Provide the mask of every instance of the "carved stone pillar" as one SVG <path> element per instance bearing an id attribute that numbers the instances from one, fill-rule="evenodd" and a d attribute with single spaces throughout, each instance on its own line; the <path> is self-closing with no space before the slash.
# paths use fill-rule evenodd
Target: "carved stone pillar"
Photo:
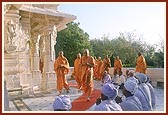
<path id="1" fill-rule="evenodd" d="M 34 94 L 34 87 L 37 87 L 37 89 L 40 89 L 41 85 L 40 82 L 41 84 L 41 73 L 39 67 L 39 60 L 40 62 L 39 53 L 39 40 L 38 35 L 34 36 L 29 40 L 31 40 L 30 43 L 31 44 L 30 51 L 30 55 L 31 67 L 32 79 L 31 88 L 33 91 Z"/>
<path id="2" fill-rule="evenodd" d="M 19 46 L 16 45 L 18 44 L 16 38 L 18 37 L 17 32 L 19 24 L 19 18 L 20 20 L 19 11 L 15 8 L 14 7 L 12 8 L 7 10 L 5 14 L 4 15 L 4 75 L 6 80 L 6 84 L 7 90 L 16 88 L 20 87 L 20 79 L 18 75 L 19 71 L 18 65 L 19 63 L 18 59 L 19 59 L 17 50 Z"/>
<path id="3" fill-rule="evenodd" d="M 43 86 L 42 91 L 46 91 L 52 89 L 53 89 L 51 86 L 50 83 L 54 81 L 54 85 L 51 85 L 55 87 L 54 88 L 55 90 L 56 86 L 56 82 L 54 69 L 55 53 L 54 45 L 56 44 L 57 30 L 55 25 L 52 25 L 48 23 L 48 24 L 45 28 L 45 34 L 44 32 L 45 38 L 45 48 L 43 56 L 44 68 L 42 80 L 42 86 L 41 84 L 42 88 Z"/>

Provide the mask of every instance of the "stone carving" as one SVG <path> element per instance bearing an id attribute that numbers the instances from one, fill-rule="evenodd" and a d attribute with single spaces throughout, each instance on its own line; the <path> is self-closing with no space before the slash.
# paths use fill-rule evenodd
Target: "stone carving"
<path id="1" fill-rule="evenodd" d="M 13 44 L 12 41 L 13 43 L 13 38 L 16 37 L 16 24 L 12 21 L 14 20 L 11 20 L 7 22 L 7 30 L 8 38 L 7 36 L 8 42 L 9 44 Z"/>
<path id="2" fill-rule="evenodd" d="M 6 33 L 7 35 L 5 39 L 6 39 L 5 50 L 5 51 L 9 53 L 11 51 L 15 51 L 17 47 L 13 45 L 13 40 L 14 42 L 13 38 L 16 37 L 16 26 L 13 20 L 11 20 L 7 22 L 6 25 Z"/>
<path id="3" fill-rule="evenodd" d="M 51 60 L 54 60 L 55 56 L 55 53 L 54 46 L 56 43 L 57 32 L 57 28 L 54 24 L 53 30 L 51 34 Z"/>
<path id="4" fill-rule="evenodd" d="M 35 52 L 38 56 L 39 54 L 39 45 L 40 35 L 38 35 L 38 36 L 35 43 Z"/>
<path id="5" fill-rule="evenodd" d="M 29 36 L 28 31 L 25 31 L 23 30 L 21 24 L 19 27 L 18 25 L 17 33 L 18 33 L 15 41 L 17 41 L 13 44 L 16 46 L 17 46 L 17 51 L 25 51 L 27 43 L 28 39 L 29 41 Z"/>
<path id="6" fill-rule="evenodd" d="M 11 20 L 7 22 L 7 44 L 5 46 L 6 51 L 16 51 L 14 50 L 19 51 L 24 51 L 26 48 L 26 42 L 29 38 L 29 36 L 28 31 L 24 31 L 22 28 L 21 24 L 20 24 L 15 21 Z"/>

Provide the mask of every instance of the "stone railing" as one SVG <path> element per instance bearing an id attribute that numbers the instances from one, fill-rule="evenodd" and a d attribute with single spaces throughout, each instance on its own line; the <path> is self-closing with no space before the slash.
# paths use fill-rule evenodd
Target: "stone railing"
<path id="1" fill-rule="evenodd" d="M 147 74 L 150 78 L 151 82 L 154 87 L 164 87 L 165 76 L 167 75 L 164 75 L 164 68 L 147 68 Z M 133 69 L 133 70 L 136 68 L 124 68 L 122 69 L 124 76 L 126 74 L 126 70 L 129 69 Z M 68 79 L 72 73 L 73 69 L 73 67 L 71 67 L 67 77 Z M 110 70 L 110 74 L 112 77 L 114 69 L 115 68 L 111 68 Z"/>

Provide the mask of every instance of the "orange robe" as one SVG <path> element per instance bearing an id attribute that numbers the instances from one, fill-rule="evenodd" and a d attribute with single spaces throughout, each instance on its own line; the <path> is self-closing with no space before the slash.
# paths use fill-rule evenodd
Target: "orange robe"
<path id="1" fill-rule="evenodd" d="M 67 91 L 69 88 L 69 86 L 66 80 L 66 74 L 68 74 L 69 70 L 69 65 L 68 61 L 66 57 L 61 57 L 59 56 L 55 61 L 54 65 L 54 69 L 56 73 L 57 77 L 57 90 L 61 92 L 64 86 Z"/>
<path id="2" fill-rule="evenodd" d="M 81 63 L 81 59 L 77 59 L 79 58 L 75 59 L 74 64 L 74 69 L 72 74 L 75 76 L 75 79 L 77 83 L 79 89 L 81 86 L 81 76 L 82 72 L 80 64 Z"/>
<path id="3" fill-rule="evenodd" d="M 146 63 L 145 58 L 141 55 L 142 56 L 138 56 L 136 63 L 135 73 L 136 72 L 138 72 L 146 74 Z"/>
<path id="4" fill-rule="evenodd" d="M 101 79 L 101 75 L 100 72 L 101 66 L 103 62 L 102 60 L 98 60 L 97 63 L 97 71 L 96 69 L 97 73 L 97 76 L 99 80 Z"/>
<path id="5" fill-rule="evenodd" d="M 119 74 L 119 72 L 122 68 L 123 67 L 122 63 L 120 59 L 115 59 L 114 64 L 114 71 L 117 71 L 117 74 Z"/>
<path id="6" fill-rule="evenodd" d="M 97 64 L 98 60 L 95 60 L 95 67 L 94 65 L 93 70 L 94 76 L 93 74 L 94 78 L 98 78 L 97 73 Z"/>
<path id="7" fill-rule="evenodd" d="M 105 58 L 103 61 L 102 66 L 101 64 L 100 74 L 101 75 L 100 78 L 101 80 L 105 71 L 107 71 L 108 74 L 111 66 L 111 62 L 109 58 Z"/>
<path id="8" fill-rule="evenodd" d="M 93 82 L 93 67 L 88 66 L 86 63 L 92 64 L 94 66 L 95 65 L 95 61 L 93 57 L 91 56 L 82 56 L 81 61 L 82 73 L 81 77 L 82 81 L 82 89 L 86 95 L 87 94 L 89 96 L 90 96 L 93 90 L 94 85 Z"/>

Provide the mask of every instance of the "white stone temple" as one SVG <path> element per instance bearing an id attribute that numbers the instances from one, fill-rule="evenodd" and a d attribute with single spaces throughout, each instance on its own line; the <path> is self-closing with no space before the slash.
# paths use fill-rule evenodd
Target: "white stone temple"
<path id="1" fill-rule="evenodd" d="M 6 82 L 6 87 L 9 92 L 20 90 L 22 91 L 22 93 L 34 94 L 35 90 L 42 92 L 46 92 L 52 89 L 56 89 L 56 79 L 54 70 L 53 66 L 54 66 L 55 55 L 54 46 L 56 43 L 57 31 L 60 31 L 66 28 L 66 25 L 76 19 L 76 16 L 70 14 L 64 13 L 58 11 L 58 4 L 19 4 L 15 4 L 3 3 L 3 23 L 2 21 L 3 28 L 2 32 L 3 36 L 3 65 L 4 75 L 3 77 Z"/>

